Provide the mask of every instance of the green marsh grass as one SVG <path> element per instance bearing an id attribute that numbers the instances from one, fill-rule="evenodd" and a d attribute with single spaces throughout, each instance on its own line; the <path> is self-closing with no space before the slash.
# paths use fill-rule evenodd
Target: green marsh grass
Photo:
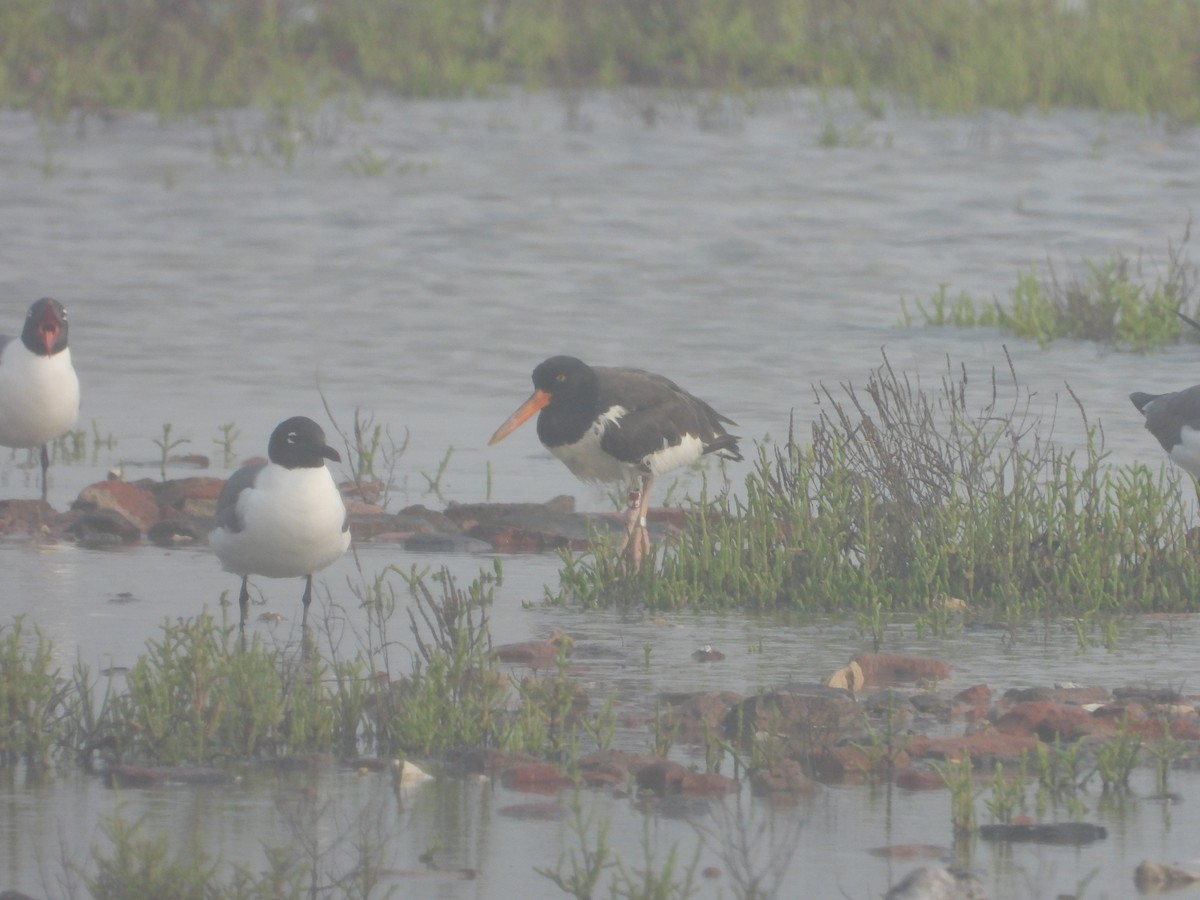
<path id="1" fill-rule="evenodd" d="M 362 593 L 370 622 L 356 654 L 345 656 L 332 636 L 342 620 L 336 612 L 326 615 L 329 651 L 322 657 L 312 639 L 297 647 L 276 643 L 259 631 L 245 642 L 233 623 L 204 612 L 191 619 L 165 622 L 129 670 L 95 675 L 81 663 L 66 675 L 53 665 L 53 644 L 38 631 L 31 641 L 22 618 L 0 628 L 0 766 L 43 767 L 55 762 L 77 763 L 92 770 L 108 764 L 225 766 L 247 761 L 319 753 L 350 760 L 362 756 L 444 758 L 468 749 L 497 748 L 528 752 L 571 766 L 583 751 L 609 747 L 616 727 L 615 697 L 593 706 L 570 673 L 564 651 L 550 672 L 519 680 L 501 669 L 492 651 L 487 612 L 500 577 L 499 563 L 463 587 L 446 571 L 404 574 L 413 602 L 407 608 L 408 643 L 388 632 L 397 609 L 397 594 L 384 573 Z"/>
<path id="2" fill-rule="evenodd" d="M 1197 269 L 1183 254 L 1192 229 L 1189 221 L 1180 244 L 1169 244 L 1165 271 L 1157 271 L 1151 260 L 1118 254 L 1099 261 L 1086 259 L 1063 279 L 1049 262 L 1044 276 L 1032 270 L 1020 272 L 1006 304 L 998 299 L 980 299 L 963 292 L 952 298 L 944 283 L 925 301 L 914 299 L 911 313 L 907 298 L 901 298 L 901 325 L 995 327 L 1017 337 L 1036 341 L 1044 348 L 1061 339 L 1089 340 L 1115 347 L 1143 352 L 1185 339 L 1194 339 L 1194 329 L 1184 325 L 1177 313 L 1195 316 L 1198 308 L 1195 292 Z"/>
<path id="3" fill-rule="evenodd" d="M 0 765 L 10 766 L 22 761 L 36 767 L 48 765 L 67 700 L 63 680 L 54 665 L 52 644 L 39 629 L 35 629 L 36 642 L 31 650 L 27 649 L 23 636 L 25 620 L 16 617 L 11 625 L 0 625 Z"/>
<path id="4" fill-rule="evenodd" d="M 1068 450 L 1053 441 L 1054 410 L 1048 422 L 1032 411 L 1032 399 L 1010 365 L 984 385 L 970 384 L 965 367 L 947 363 L 942 379 L 929 388 L 894 370 L 886 358 L 862 387 L 818 388 L 819 415 L 809 444 L 801 444 L 792 430 L 780 446 L 761 445 L 753 471 L 745 477 L 743 495 L 709 498 L 706 490 L 687 508 L 682 535 L 636 571 L 628 571 L 611 545 L 600 539 L 588 553 L 563 551 L 559 587 L 546 593 L 548 602 L 601 606 L 641 605 L 654 609 L 833 611 L 855 616 L 863 633 L 881 641 L 891 615 L 898 611 L 927 615 L 947 596 L 1006 620 L 1031 615 L 1066 616 L 1090 629 L 1111 617 L 1140 611 L 1193 610 L 1200 604 L 1200 573 L 1187 540 L 1188 498 L 1175 473 L 1136 464 L 1116 468 L 1107 464 L 1102 435 L 1071 396 L 1087 437 L 1084 445 Z"/>
<path id="5" fill-rule="evenodd" d="M 989 106 L 1012 110 L 1076 107 L 1159 116 L 1171 126 L 1200 121 L 1200 84 L 1191 37 L 1200 25 L 1195 5 L 1173 1 L 1062 3 L 884 0 L 845 4 L 808 0 L 765 0 L 751 4 L 714 0 L 599 0 L 585 4 L 516 0 L 499 5 L 482 0 L 418 3 L 389 0 L 229 0 L 168 3 L 163 0 L 76 0 L 69 4 L 11 0 L 0 5 L 0 103 L 59 117 L 104 115 L 113 109 L 143 109 L 168 117 L 253 104 L 266 109 L 298 109 L 336 93 L 389 91 L 411 96 L 482 94 L 512 85 L 564 89 L 629 86 L 654 90 L 715 89 L 741 97 L 763 87 L 849 88 L 867 110 L 879 108 L 881 92 L 938 112 L 968 112 Z M 295 149 L 282 146 L 271 151 L 285 158 Z"/>

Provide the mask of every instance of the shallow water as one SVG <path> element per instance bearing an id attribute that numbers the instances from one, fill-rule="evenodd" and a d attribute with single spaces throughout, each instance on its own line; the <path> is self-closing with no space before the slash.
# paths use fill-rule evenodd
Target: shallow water
<path id="1" fill-rule="evenodd" d="M 898 329 L 899 297 L 927 297 L 938 286 L 1005 298 L 1020 269 L 1052 260 L 1062 273 L 1083 258 L 1147 251 L 1160 268 L 1200 197 L 1200 137 L 1125 118 L 1070 112 L 1019 117 L 994 112 L 948 120 L 896 109 L 876 121 L 802 93 L 766 97 L 753 114 L 630 92 L 566 98 L 551 94 L 453 102 L 369 101 L 361 111 L 328 108 L 306 122 L 291 166 L 269 146 L 281 137 L 256 113 L 219 114 L 212 122 L 160 124 L 145 116 L 42 127 L 22 114 L 0 111 L 0 198 L 9 224 L 0 248 L 1 329 L 16 330 L 29 301 L 50 293 L 69 307 L 72 350 L 84 387 L 82 420 L 119 441 L 81 463 L 52 467 L 50 501 L 60 509 L 112 466 L 154 477 L 163 422 L 189 442 L 177 451 L 212 454 L 221 423 L 236 422 L 238 458 L 262 453 L 273 425 L 296 413 L 325 422 L 317 382 L 343 428 L 359 406 L 408 441 L 391 504 L 536 500 L 571 492 L 585 510 L 607 506 L 605 492 L 579 484 L 538 445 L 531 425 L 489 449 L 490 432 L 527 396 L 532 365 L 555 352 L 665 372 L 736 420 L 747 442 L 784 435 L 792 409 L 802 436 L 816 413 L 812 384 L 862 383 L 885 351 L 896 368 L 935 381 L 949 360 L 966 363 L 977 384 L 1007 362 L 996 330 Z M 509 557 L 491 624 L 496 643 L 569 630 L 585 686 L 652 707 L 656 691 L 707 688 L 739 690 L 822 678 L 867 644 L 850 622 L 784 623 L 741 616 L 636 617 L 526 607 L 557 581 L 553 556 Z M 129 665 L 165 619 L 194 614 L 237 586 L 207 551 L 142 548 L 116 553 L 14 542 L 0 544 L 0 622 L 22 612 L 54 638 L 62 664 Z M 58 858 L 86 854 L 96 821 L 122 808 L 256 864 L 259 844 L 290 840 L 281 798 L 305 793 L 291 779 L 254 776 L 237 788 L 109 792 L 87 777 L 69 772 L 44 784 L 7 784 L 0 822 L 0 885 L 54 897 Z M 329 839 L 376 799 L 399 869 L 420 869 L 419 854 L 440 843 L 439 867 L 478 869 L 476 881 L 400 879 L 403 889 L 449 898 L 560 895 L 533 867 L 551 866 L 568 840 L 561 823 L 516 821 L 498 810 L 529 798 L 497 787 L 448 782 L 420 787 L 399 808 L 371 777 L 328 771 L 314 791 L 333 805 L 320 827 Z M 1000 689 L 1066 680 L 1115 685 L 1180 683 L 1200 643 L 1193 620 L 1133 622 L 1115 650 L 1079 649 L 1070 628 L 975 632 L 919 641 L 910 627 L 888 633 L 886 649 L 934 653 L 954 663 L 953 688 L 985 681 Z M 876 897 L 913 865 L 870 858 L 863 848 L 899 841 L 948 842 L 947 797 L 833 788 L 812 805 L 785 812 L 742 801 L 784 838 L 788 822 L 803 822 L 785 884 L 819 885 L 825 896 Z M 1194 347 L 1139 357 L 1066 342 L 1049 351 L 1008 339 L 1018 376 L 1047 415 L 1061 402 L 1055 436 L 1069 447 L 1084 434 L 1064 389 L 1069 382 L 1117 462 L 1161 459 L 1126 394 L 1191 385 Z M 1186 860 L 1195 827 L 1188 809 L 1135 800 L 1118 815 L 1093 806 L 1087 817 L 1110 826 L 1109 841 L 1087 849 L 981 847 L 974 861 L 994 897 L 1055 896 L 1097 871 L 1085 896 L 1125 896 L 1139 859 Z M 327 602 L 352 610 L 351 584 L 386 567 L 446 564 L 465 579 L 491 560 L 365 547 L 320 576 Z M 640 863 L 643 814 L 626 801 L 586 797 L 607 807 L 622 857 Z M 34 496 L 34 475 L 21 452 L 0 462 L 0 496 Z M 677 842 L 689 855 L 698 835 L 688 820 L 657 813 L 649 819 L 660 850 Z M 294 618 L 301 583 L 261 580 L 267 607 Z M 860 135 L 854 146 L 820 147 L 827 121 Z M 708 642 L 728 653 L 720 666 L 695 665 L 689 653 Z M 449 446 L 453 448 L 437 495 L 425 490 Z M 728 877 L 702 886 L 702 897 L 733 891 Z M 641 749 L 649 736 L 631 728 L 620 740 Z M 1173 786 L 1187 795 L 1193 776 L 1181 772 Z M 658 108 L 652 126 L 638 112 L 649 102 Z M 369 159 L 384 166 L 379 176 L 360 173 Z M 730 867 L 706 849 L 702 864 Z"/>

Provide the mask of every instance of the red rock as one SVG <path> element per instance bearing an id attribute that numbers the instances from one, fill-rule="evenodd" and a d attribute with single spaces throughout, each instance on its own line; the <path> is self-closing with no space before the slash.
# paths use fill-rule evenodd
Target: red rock
<path id="1" fill-rule="evenodd" d="M 894 781 L 897 786 L 907 790 L 933 790 L 947 788 L 942 776 L 931 770 L 911 767 L 897 771 Z"/>
<path id="2" fill-rule="evenodd" d="M 501 815 L 513 818 L 543 821 L 553 821 L 564 818 L 566 814 L 566 809 L 561 803 L 527 803 L 510 805 L 499 808 L 497 812 Z"/>
<path id="3" fill-rule="evenodd" d="M 554 791 L 574 783 L 557 766 L 547 763 L 525 763 L 508 768 L 502 773 L 501 780 L 505 786 L 516 790 L 531 791 Z"/>
<path id="4" fill-rule="evenodd" d="M 735 791 L 739 784 L 733 779 L 713 772 L 703 773 L 688 772 L 681 780 L 679 787 L 681 793 L 692 795 L 717 795 Z"/>
<path id="5" fill-rule="evenodd" d="M 1049 700 L 1018 703 L 1000 716 L 994 724 L 997 733 L 1014 735 L 1033 735 L 1045 742 L 1052 743 L 1055 739 L 1071 741 L 1100 730 L 1108 730 L 1088 711 L 1077 705 L 1057 703 Z"/>
<path id="6" fill-rule="evenodd" d="M 487 542 L 498 552 L 541 552 L 566 548 L 571 542 L 564 536 L 531 529 L 508 526 L 479 524 L 466 531 L 471 536 Z"/>
<path id="7" fill-rule="evenodd" d="M 0 534 L 6 535 L 15 534 L 32 534 L 44 531 L 63 518 L 63 514 L 57 512 L 47 503 L 39 499 L 10 499 L 0 501 Z"/>
<path id="8" fill-rule="evenodd" d="M 104 510 L 110 510 L 117 513 L 144 532 L 159 519 L 158 504 L 153 494 L 135 485 L 119 481 L 105 481 L 90 485 L 81 491 L 71 508 L 89 512 Z"/>
<path id="9" fill-rule="evenodd" d="M 975 706 L 990 704 L 991 696 L 991 688 L 986 684 L 978 684 L 971 687 L 964 689 L 954 696 L 954 700 Z"/>
<path id="10" fill-rule="evenodd" d="M 565 647 L 568 653 L 574 642 L 567 634 L 555 629 L 548 640 L 532 641 L 502 645 L 493 649 L 493 655 L 502 662 L 536 668 L 552 667 L 557 661 L 560 649 Z"/>
<path id="11" fill-rule="evenodd" d="M 865 653 L 855 656 L 854 660 L 861 668 L 864 678 L 864 686 L 881 686 L 907 682 L 944 680 L 950 676 L 950 664 L 940 660 L 897 654 L 877 654 Z"/>
<path id="12" fill-rule="evenodd" d="M 928 758 L 942 760 L 959 760 L 964 754 L 974 758 L 987 758 L 1018 759 L 1023 752 L 1030 753 L 1036 751 L 1037 739 L 1031 735 L 1001 733 L 991 730 L 959 737 L 931 738 L 923 736 L 914 737 L 906 749 L 912 758 Z"/>
<path id="13" fill-rule="evenodd" d="M 820 785 L 805 775 L 796 760 L 784 759 L 776 763 L 769 768 L 755 772 L 751 779 L 752 791 L 757 794 L 787 794 L 794 797 L 811 796 L 820 790 Z"/>
<path id="14" fill-rule="evenodd" d="M 592 752 L 580 759 L 579 764 L 581 771 L 585 772 L 591 770 L 612 772 L 621 774 L 625 778 L 636 773 L 647 766 L 660 762 L 662 758 L 647 754 L 642 754 L 619 750 L 610 749 Z"/>

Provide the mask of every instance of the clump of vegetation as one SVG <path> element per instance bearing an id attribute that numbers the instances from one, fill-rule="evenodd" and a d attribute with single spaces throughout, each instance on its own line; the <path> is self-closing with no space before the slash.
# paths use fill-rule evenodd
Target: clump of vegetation
<path id="1" fill-rule="evenodd" d="M 970 383 L 965 368 L 948 367 L 934 392 L 895 371 L 885 359 L 863 388 L 817 389 L 822 409 L 808 446 L 792 434 L 774 450 L 764 446 L 740 497 L 701 498 L 690 508 L 680 540 L 636 572 L 627 572 L 604 544 L 583 555 L 565 551 L 559 589 L 548 600 L 598 605 L 641 603 L 653 608 L 836 610 L 855 613 L 875 632 L 894 610 L 930 611 L 941 597 L 957 597 L 1006 617 L 1037 614 L 1073 616 L 1083 621 L 1098 613 L 1194 608 L 1200 577 L 1185 532 L 1185 507 L 1175 474 L 1138 465 L 1115 468 L 1106 463 L 1102 435 L 1079 410 L 1088 441 L 1077 450 L 1067 451 L 1052 442 L 1051 427 L 1033 412 L 1012 368 L 980 390 Z"/>
<path id="2" fill-rule="evenodd" d="M 415 572 L 403 575 L 413 602 L 407 609 L 412 654 L 402 671 L 395 655 L 404 644 L 387 634 L 398 600 L 385 573 L 359 593 L 370 623 L 358 654 L 344 657 L 333 639 L 326 659 L 307 635 L 299 647 L 274 644 L 258 632 L 247 642 L 230 621 L 219 621 L 205 611 L 191 620 L 167 621 L 129 671 L 107 672 L 98 680 L 80 663 L 68 677 L 53 665 L 53 645 L 39 631 L 31 642 L 20 619 L 0 628 L 0 765 L 47 766 L 58 757 L 96 769 L 110 763 L 149 765 L 226 765 L 247 760 L 320 753 L 351 759 L 363 756 L 442 758 L 467 749 L 500 748 L 533 753 L 568 765 L 587 749 L 608 747 L 617 721 L 611 700 L 588 712 L 586 696 L 569 672 L 564 649 L 550 672 L 518 681 L 502 670 L 492 650 L 487 612 L 502 576 L 498 562 L 463 589 L 445 568 L 431 576 Z"/>
<path id="3" fill-rule="evenodd" d="M 390 0 L 193 0 L 184 4 L 159 0 L 73 0 L 61 3 L 11 0 L 0 7 L 0 103 L 62 115 L 72 110 L 145 109 L 167 116 L 252 104 L 268 109 L 304 108 L 316 99 L 349 89 L 394 91 L 416 96 L 479 93 L 510 84 L 571 88 L 625 85 L 732 90 L 799 85 L 852 88 L 867 108 L 879 108 L 878 92 L 885 91 L 938 111 L 1080 107 L 1163 115 L 1174 124 L 1200 121 L 1200 79 L 1190 38 L 1200 27 L 1200 10 L 1171 0 L 1152 0 L 1134 5 L 1115 0 L 1069 3 L 878 0 L 848 4 L 814 0 L 766 0 L 751 4 L 714 0 L 600 0 L 584 4 L 530 0 L 409 3 Z"/>
<path id="4" fill-rule="evenodd" d="M 1142 352 L 1198 335 L 1194 329 L 1184 324 L 1177 312 L 1196 317 L 1198 306 L 1194 293 L 1197 268 L 1182 253 L 1190 235 L 1190 223 L 1179 246 L 1169 245 L 1166 273 L 1150 275 L 1146 261 L 1119 254 L 1102 261 L 1083 260 L 1082 268 L 1061 281 L 1051 264 L 1045 278 L 1030 271 L 1021 273 L 1006 305 L 997 299 L 983 300 L 962 292 L 952 298 L 943 283 L 926 302 L 916 298 L 911 313 L 906 298 L 901 298 L 901 325 L 976 327 L 997 327 L 1020 338 L 1035 340 L 1044 348 L 1058 339 L 1083 339 Z"/>

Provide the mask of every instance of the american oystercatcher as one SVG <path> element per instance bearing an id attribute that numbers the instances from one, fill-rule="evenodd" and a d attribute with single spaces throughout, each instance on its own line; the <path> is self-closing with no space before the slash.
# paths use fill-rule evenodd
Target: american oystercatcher
<path id="1" fill-rule="evenodd" d="M 71 362 L 66 311 L 57 300 L 42 297 L 30 306 L 19 341 L 7 336 L 0 336 L 0 445 L 17 448 L 40 447 L 42 501 L 47 498 L 48 443 L 69 431 L 78 417 L 80 393 L 78 378 Z"/>
<path id="2" fill-rule="evenodd" d="M 1134 405 L 1145 417 L 1145 426 L 1157 439 L 1174 463 L 1200 480 L 1200 384 L 1180 391 L 1154 395 L 1142 392 L 1131 393 L 1130 399 Z"/>
<path id="3" fill-rule="evenodd" d="M 736 424 L 665 377 L 634 368 L 592 367 L 571 356 L 555 356 L 539 364 L 532 373 L 534 392 L 491 437 L 489 445 L 497 443 L 538 412 L 537 431 L 540 441 L 581 480 L 641 484 L 640 491 L 631 489 L 626 534 L 622 547 L 637 564 L 650 547 L 645 520 L 653 477 L 691 463 L 710 453 L 734 461 L 742 460 L 736 435 L 729 434 L 723 426 Z"/>
<path id="4" fill-rule="evenodd" d="M 237 470 L 226 482 L 217 500 L 216 527 L 210 532 L 209 541 L 226 570 L 242 576 L 240 597 L 241 626 L 244 630 L 249 601 L 248 578 L 251 574 L 275 578 L 305 577 L 302 625 L 305 629 L 312 591 L 312 574 L 332 564 L 343 555 L 350 543 L 347 513 L 342 497 L 324 461 L 328 459 L 340 462 L 339 452 L 326 444 L 323 429 L 311 419 L 300 416 L 288 419 L 276 427 L 268 444 L 268 463 L 249 464 Z"/>

